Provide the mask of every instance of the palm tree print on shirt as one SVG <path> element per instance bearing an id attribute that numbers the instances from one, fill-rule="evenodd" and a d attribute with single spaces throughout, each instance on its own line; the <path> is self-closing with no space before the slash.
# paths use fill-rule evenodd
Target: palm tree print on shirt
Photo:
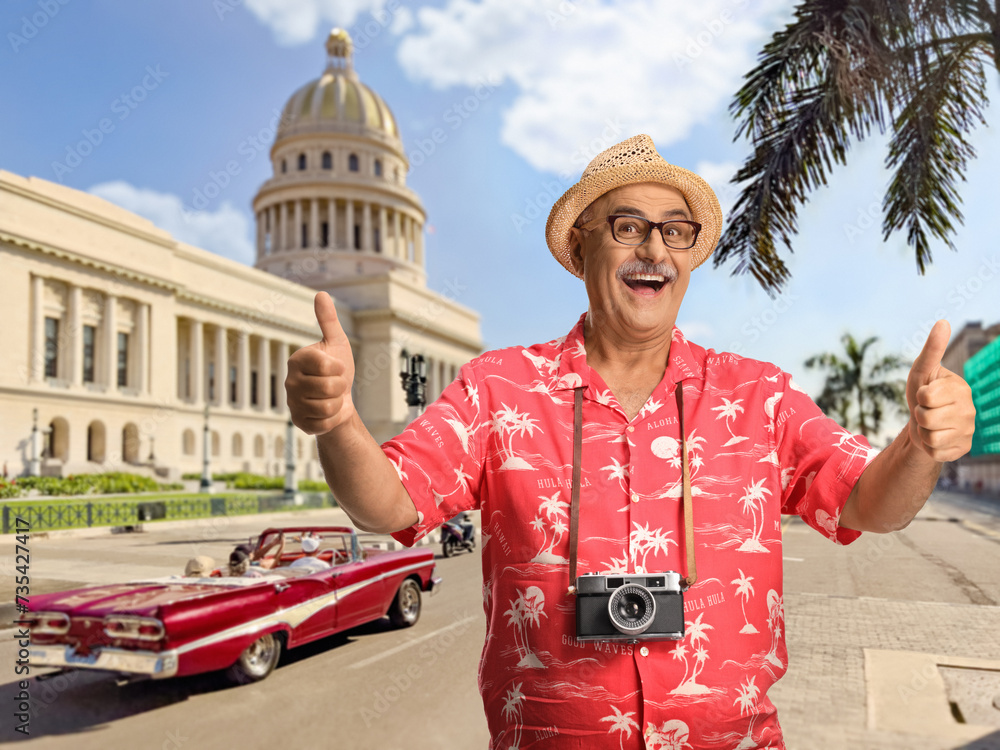
<path id="1" fill-rule="evenodd" d="M 740 405 L 743 399 L 737 399 L 732 402 L 723 397 L 724 404 L 716 407 L 711 407 L 711 410 L 720 412 L 716 419 L 725 419 L 727 429 L 732 437 L 721 447 L 726 447 L 738 444 L 748 439 L 746 436 L 737 436 L 732 430 L 731 422 L 736 418 L 738 414 L 744 412 L 744 408 Z"/>
<path id="2" fill-rule="evenodd" d="M 764 487 L 765 478 L 744 487 L 744 495 L 739 499 L 743 506 L 744 515 L 749 511 L 752 517 L 752 535 L 742 543 L 737 550 L 741 552 L 769 552 L 760 542 L 760 536 L 763 530 L 764 512 L 763 503 L 765 496 L 771 494 L 770 490 Z M 757 512 L 758 506 L 761 512 L 761 518 L 760 529 L 757 524 Z"/>
<path id="3" fill-rule="evenodd" d="M 506 692 L 502 713 L 503 717 L 512 724 L 514 731 L 514 738 L 513 743 L 509 746 L 509 750 L 518 750 L 521 731 L 521 703 L 524 699 L 524 695 L 520 689 L 523 683 L 515 683 L 511 689 Z"/>
<path id="4" fill-rule="evenodd" d="M 754 592 L 751 582 L 754 576 L 746 577 L 741 568 L 739 571 L 739 578 L 732 580 L 731 584 L 736 585 L 737 589 L 736 593 L 743 599 L 742 605 L 742 609 L 744 616 L 745 624 L 739 632 L 742 634 L 754 634 L 759 633 L 758 629 L 748 621 L 745 605 Z"/>
<path id="5" fill-rule="evenodd" d="M 689 729 L 686 723 L 677 719 L 671 719 L 658 726 L 651 724 L 647 726 L 646 739 L 646 747 L 650 750 L 682 750 L 686 747 L 692 747 L 688 741 L 689 735 Z"/>
<path id="6" fill-rule="evenodd" d="M 544 612 L 544 593 L 538 586 L 530 586 L 523 591 L 518 589 L 518 596 L 516 600 L 510 602 L 510 608 L 504 613 L 508 618 L 508 626 L 514 628 L 514 643 L 520 659 L 517 666 L 524 668 L 545 668 L 539 659 L 531 650 L 527 640 L 526 629 L 530 626 L 540 627 L 540 616 L 547 616 Z"/>
<path id="7" fill-rule="evenodd" d="M 630 533 L 629 542 L 629 555 L 635 571 L 639 573 L 645 573 L 647 569 L 646 564 L 646 557 L 651 551 L 655 555 L 662 553 L 666 556 L 669 545 L 677 546 L 677 542 L 669 538 L 673 534 L 673 530 L 664 532 L 662 528 L 650 529 L 649 524 L 640 526 L 637 522 L 633 522 L 634 530 Z"/>
<path id="8" fill-rule="evenodd" d="M 691 695 L 698 694 L 703 694 L 711 692 L 709 688 L 697 682 L 698 675 L 704 670 L 704 663 L 708 658 L 707 650 L 701 645 L 701 641 L 708 642 L 707 631 L 715 627 L 701 621 L 705 613 L 700 613 L 694 622 L 685 621 L 686 630 L 684 639 L 674 647 L 673 658 L 684 661 L 685 671 L 680 684 L 670 693 Z M 694 654 L 695 665 L 688 674 L 687 643 L 695 649 Z"/>
<path id="9" fill-rule="evenodd" d="M 562 519 L 568 516 L 569 503 L 559 499 L 561 492 L 557 492 L 550 496 L 539 496 L 542 502 L 539 507 L 538 514 L 530 525 L 537 531 L 541 531 L 543 535 L 542 547 L 537 555 L 530 561 L 536 563 L 565 564 L 569 561 L 560 555 L 554 553 L 554 549 L 559 543 L 567 530 L 567 526 Z M 546 520 L 553 531 L 550 542 L 546 528 Z"/>
<path id="10" fill-rule="evenodd" d="M 767 593 L 768 617 L 768 626 L 772 636 L 770 649 L 766 656 L 766 660 L 779 667 L 783 667 L 783 664 L 777 655 L 777 649 L 782 636 L 784 616 L 782 598 L 775 590 L 771 589 Z"/>
<path id="11" fill-rule="evenodd" d="M 755 706 L 759 695 L 760 690 L 755 684 L 756 676 L 748 678 L 748 681 L 741 685 L 739 694 L 733 705 L 739 705 L 740 709 L 740 716 L 742 716 Z M 756 714 L 752 714 L 747 733 L 741 740 L 734 750 L 750 750 L 758 747 L 757 743 L 752 739 L 753 724 Z"/>
<path id="12" fill-rule="evenodd" d="M 531 419 L 527 413 L 519 413 L 515 407 L 511 408 L 502 403 L 502 408 L 491 415 L 491 427 L 493 432 L 500 434 L 500 451 L 505 460 L 499 468 L 500 470 L 519 469 L 533 470 L 535 468 L 514 452 L 513 445 L 514 438 L 522 436 L 527 433 L 529 437 L 533 436 L 534 429 L 542 430 L 537 427 L 536 420 Z"/>
<path id="13" fill-rule="evenodd" d="M 614 713 L 600 719 L 601 722 L 612 722 L 612 727 L 608 730 L 609 734 L 617 731 L 621 734 L 619 738 L 620 744 L 620 748 L 623 748 L 623 738 L 631 738 L 633 728 L 638 730 L 639 724 L 631 718 L 637 714 L 633 712 L 622 713 L 617 707 L 611 706 Z"/>

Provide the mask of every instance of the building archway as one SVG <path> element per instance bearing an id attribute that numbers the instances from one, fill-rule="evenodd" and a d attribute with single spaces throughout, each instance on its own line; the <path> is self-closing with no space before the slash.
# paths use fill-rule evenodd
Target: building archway
<path id="1" fill-rule="evenodd" d="M 254 439 L 254 458 L 265 458 L 265 441 L 263 435 L 257 434 Z"/>
<path id="2" fill-rule="evenodd" d="M 275 439 L 274 450 L 274 458 L 279 459 L 283 459 L 285 451 L 285 442 L 283 437 L 279 436 Z"/>
<path id="3" fill-rule="evenodd" d="M 124 427 L 122 431 L 122 453 L 123 461 L 128 464 L 138 464 L 140 461 L 140 437 L 139 430 L 136 424 L 129 422 Z"/>
<path id="4" fill-rule="evenodd" d="M 106 431 L 103 422 L 95 420 L 88 425 L 87 440 L 87 459 L 89 462 L 104 463 L 106 459 Z"/>
<path id="5" fill-rule="evenodd" d="M 232 437 L 231 454 L 234 457 L 242 457 L 243 453 L 243 441 L 240 433 L 234 433 Z"/>
<path id="6" fill-rule="evenodd" d="M 221 442 L 219 432 L 212 430 L 211 433 L 211 455 L 215 457 L 219 456 L 221 451 Z"/>
<path id="7" fill-rule="evenodd" d="M 49 426 L 45 453 L 46 457 L 58 460 L 65 464 L 69 458 L 69 423 L 65 418 L 57 417 L 52 420 Z"/>

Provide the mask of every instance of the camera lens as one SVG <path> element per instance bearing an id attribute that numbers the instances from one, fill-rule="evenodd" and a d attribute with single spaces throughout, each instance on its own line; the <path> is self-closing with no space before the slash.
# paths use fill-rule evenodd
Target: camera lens
<path id="1" fill-rule="evenodd" d="M 637 584 L 627 584 L 616 589 L 610 598 L 608 605 L 609 617 L 614 627 L 623 634 L 632 635 L 637 635 L 646 631 L 652 623 L 655 613 L 655 603 L 649 591 L 644 587 Z"/>

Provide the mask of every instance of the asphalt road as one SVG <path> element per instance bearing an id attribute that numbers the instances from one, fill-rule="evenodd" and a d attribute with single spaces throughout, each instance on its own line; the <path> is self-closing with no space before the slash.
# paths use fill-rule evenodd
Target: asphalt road
<path id="1" fill-rule="evenodd" d="M 438 573 L 445 581 L 439 594 L 425 598 L 421 620 L 411 629 L 393 631 L 386 622 L 366 626 L 287 653 L 275 673 L 260 683 L 231 688 L 214 675 L 117 685 L 112 677 L 79 671 L 44 682 L 32 681 L 31 748 L 158 748 L 194 750 L 291 747 L 299 744 L 341 748 L 484 748 L 489 739 L 475 677 L 484 634 L 479 552 L 438 560 Z M 936 493 L 906 530 L 889 536 L 867 535 L 848 547 L 835 546 L 797 519 L 787 519 L 784 532 L 785 594 L 791 608 L 797 595 L 832 597 L 831 602 L 875 599 L 977 606 L 976 612 L 1000 613 L 1000 504 L 953 493 Z M 149 524 L 146 533 L 95 537 L 37 538 L 32 539 L 32 590 L 37 592 L 179 572 L 188 557 L 206 553 L 221 561 L 233 545 L 261 528 L 260 519 L 244 518 L 167 529 Z M 772 692 L 788 738 L 815 736 L 815 709 L 797 708 L 802 699 L 796 680 L 817 681 L 826 696 L 843 670 L 838 664 L 806 664 L 804 653 Z M 17 690 L 13 670 L 15 644 L 0 637 L 0 743 L 21 738 L 12 732 L 10 716 Z M 3 600 L 10 600 L 12 539 L 0 538 L 0 586 Z M 835 646 L 845 622 L 817 620 L 802 624 Z M 273 525 L 297 522 L 342 523 L 335 511 L 316 511 L 285 518 Z M 863 687 L 842 687 L 855 705 L 859 733 L 866 728 Z M 823 750 L 870 745 L 844 744 L 824 740 Z M 888 742 L 869 747 L 926 747 Z M 795 649 L 793 639 L 807 634 L 789 632 L 789 647 Z M 796 750 L 813 745 L 789 744 Z"/>
<path id="2" fill-rule="evenodd" d="M 217 750 L 303 746 L 347 748 L 483 748 L 489 743 L 476 680 L 478 661 L 485 634 L 479 551 L 437 561 L 437 573 L 444 581 L 439 593 L 424 597 L 421 618 L 411 629 L 393 630 L 386 619 L 286 652 L 274 673 L 260 683 L 231 687 L 218 674 L 118 685 L 111 676 L 79 671 L 30 685 L 32 709 L 30 748 L 109 748 Z M 180 530 L 129 535 L 89 539 L 72 538 L 35 540 L 32 555 L 45 577 L 36 573 L 39 590 L 72 586 L 71 577 L 123 580 L 137 575 L 135 570 L 169 561 L 173 568 L 182 567 L 193 543 L 220 554 L 244 539 L 242 522 L 211 542 Z M 10 715 L 17 689 L 13 672 L 15 644 L 6 638 L 0 642 L 0 743 L 16 740 Z M 102 557 L 112 570 L 97 577 L 88 572 Z"/>

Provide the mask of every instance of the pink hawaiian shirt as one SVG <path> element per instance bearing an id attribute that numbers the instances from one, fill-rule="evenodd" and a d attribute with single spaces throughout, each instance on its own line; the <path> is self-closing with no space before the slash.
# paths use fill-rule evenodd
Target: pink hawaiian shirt
<path id="1" fill-rule="evenodd" d="M 783 748 L 781 729 L 767 691 L 788 666 L 783 623 L 781 513 L 793 514 L 838 544 L 850 543 L 860 534 L 838 526 L 839 513 L 856 481 L 875 453 L 864 439 L 851 435 L 825 416 L 788 375 L 773 365 L 697 347 L 675 328 L 664 378 L 631 422 L 612 393 L 585 359 L 583 316 L 568 336 L 544 344 L 489 352 L 468 363 L 440 397 L 398 437 L 383 444 L 418 510 L 418 524 L 393 535 L 407 546 L 462 510 L 482 510 L 483 597 L 488 629 L 478 679 L 494 748 Z M 674 384 L 682 383 L 691 475 L 698 582 L 685 593 L 685 639 L 630 644 L 576 640 L 575 597 L 568 593 L 568 518 L 572 471 L 573 388 L 584 386 L 579 574 L 684 571 L 680 449 Z"/>

